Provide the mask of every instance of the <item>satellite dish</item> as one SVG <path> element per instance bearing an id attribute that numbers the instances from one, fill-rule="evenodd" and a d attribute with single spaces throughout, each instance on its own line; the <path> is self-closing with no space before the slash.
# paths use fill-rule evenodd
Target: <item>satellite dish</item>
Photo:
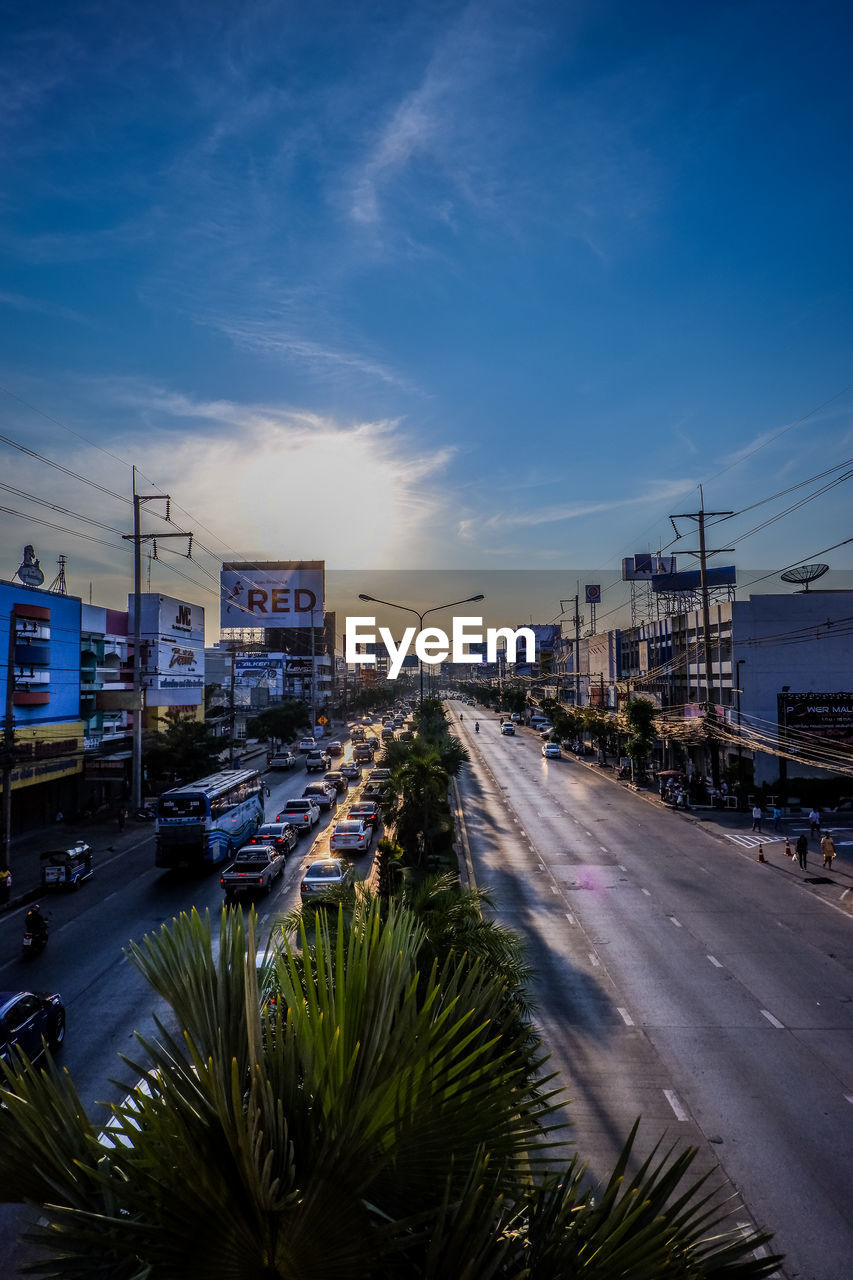
<path id="1" fill-rule="evenodd" d="M 829 569 L 828 564 L 814 563 L 796 567 L 781 574 L 781 579 L 786 582 L 803 585 L 806 593 L 809 589 L 809 583 L 822 577 Z"/>

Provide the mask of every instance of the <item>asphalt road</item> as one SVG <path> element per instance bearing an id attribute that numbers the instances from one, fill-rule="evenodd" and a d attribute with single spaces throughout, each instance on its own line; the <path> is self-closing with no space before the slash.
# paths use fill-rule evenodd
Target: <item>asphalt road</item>
<path id="1" fill-rule="evenodd" d="M 696 1170 L 718 1167 L 718 1182 L 737 1189 L 745 1207 L 733 1221 L 759 1224 L 775 1232 L 774 1250 L 787 1254 L 783 1273 L 792 1280 L 849 1280 L 853 1272 L 853 925 L 849 912 L 817 896 L 778 845 L 765 865 L 749 850 L 654 806 L 572 759 L 544 760 L 540 740 L 528 730 L 502 738 L 495 718 L 480 718 L 480 734 L 472 732 L 478 709 L 447 703 L 473 759 L 460 781 L 465 827 L 477 882 L 493 888 L 499 917 L 527 938 L 536 976 L 537 1020 L 571 1097 L 572 1141 L 597 1174 L 608 1172 L 636 1116 L 643 1116 L 638 1149 L 644 1155 L 665 1130 L 669 1142 L 699 1148 Z"/>
<path id="2" fill-rule="evenodd" d="M 95 876 L 75 892 L 43 895 L 41 905 L 50 915 L 50 938 L 44 953 L 26 962 L 20 957 L 25 907 L 0 917 L 0 990 L 59 991 L 67 1009 L 67 1035 L 58 1061 L 68 1069 L 90 1117 L 107 1120 L 108 1112 L 99 1113 L 96 1102 L 118 1102 L 139 1077 L 117 1058 L 120 1053 L 137 1056 L 136 1030 L 147 1037 L 155 1035 L 154 1014 L 164 1017 L 166 1009 L 123 955 L 129 940 L 141 938 L 181 912 L 196 906 L 202 913 L 208 908 L 216 935 L 223 898 L 217 871 L 200 878 L 177 875 L 154 866 L 154 826 L 140 826 L 138 840 L 122 854 L 95 853 Z M 259 943 L 263 948 L 277 917 L 298 905 L 301 871 L 310 861 L 328 854 L 328 838 L 337 815 L 324 813 L 310 836 L 303 836 L 268 896 L 255 899 L 259 920 Z M 16 1206 L 0 1206 L 0 1275 L 11 1277 L 31 1254 L 16 1239 L 24 1221 L 24 1212 Z M 301 795 L 305 784 L 321 775 L 306 775 L 301 758 L 293 771 L 266 774 L 271 793 L 265 802 L 265 815 L 272 821 L 287 798 Z M 372 858 L 368 853 L 355 860 L 356 874 L 366 874 Z M 354 798 L 359 783 L 353 782 L 348 797 Z"/>

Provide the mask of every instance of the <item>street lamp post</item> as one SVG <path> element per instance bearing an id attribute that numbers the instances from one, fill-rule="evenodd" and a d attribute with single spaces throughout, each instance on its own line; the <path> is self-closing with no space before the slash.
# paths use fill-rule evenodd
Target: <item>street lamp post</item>
<path id="1" fill-rule="evenodd" d="M 377 603 L 412 613 L 419 619 L 420 629 L 423 630 L 423 620 L 430 613 L 468 603 L 477 602 L 485 599 L 484 594 L 479 594 L 460 600 L 432 607 L 420 612 L 411 607 L 380 599 L 360 592 L 359 599 L 364 601 Z M 420 661 L 420 691 L 419 704 L 422 704 L 424 694 L 423 661 Z"/>

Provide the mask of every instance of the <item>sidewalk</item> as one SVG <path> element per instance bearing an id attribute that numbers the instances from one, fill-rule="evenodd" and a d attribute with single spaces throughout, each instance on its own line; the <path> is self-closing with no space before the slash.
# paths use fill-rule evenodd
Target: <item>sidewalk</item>
<path id="1" fill-rule="evenodd" d="M 81 841 L 91 846 L 95 871 L 102 855 L 120 853 L 134 843 L 142 833 L 153 832 L 153 821 L 137 821 L 129 814 L 123 830 L 119 830 L 116 814 L 104 811 L 85 821 L 64 821 L 33 829 L 13 838 L 9 854 L 9 865 L 12 872 L 12 891 L 9 903 L 0 907 L 0 914 L 37 899 L 42 893 L 40 856 L 43 852 L 69 848 Z M 234 767 L 260 767 L 265 770 L 269 744 L 257 743 L 239 751 L 241 763 Z"/>

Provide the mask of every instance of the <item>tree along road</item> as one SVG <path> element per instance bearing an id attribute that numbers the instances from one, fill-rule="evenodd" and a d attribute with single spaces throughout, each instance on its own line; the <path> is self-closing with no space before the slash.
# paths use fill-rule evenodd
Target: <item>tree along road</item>
<path id="1" fill-rule="evenodd" d="M 141 1063 L 144 1056 L 133 1032 L 156 1036 L 153 1014 L 166 1017 L 166 1008 L 124 957 L 124 948 L 183 911 L 209 909 L 216 937 L 223 898 L 218 868 L 201 878 L 167 872 L 154 866 L 154 830 L 141 827 L 138 842 L 120 855 L 94 850 L 95 876 L 74 893 L 44 894 L 40 905 L 51 915 L 48 947 L 37 958 L 24 962 L 20 957 L 25 907 L 0 917 L 0 990 L 59 991 L 67 1011 L 67 1036 L 57 1061 L 69 1071 L 89 1116 L 97 1116 L 96 1101 L 119 1101 L 139 1076 L 117 1058 L 120 1052 Z M 311 835 L 302 837 L 270 895 L 255 900 L 259 919 L 259 945 L 263 947 L 276 917 L 299 905 L 301 871 L 314 858 L 328 856 L 328 836 L 338 815 L 324 813 Z M 15 1240 L 25 1223 L 22 1208 L 0 1205 L 0 1276 L 15 1275 L 25 1260 L 32 1260 L 32 1251 Z M 271 794 L 265 801 L 266 817 L 271 820 L 287 798 L 301 795 L 307 780 L 301 760 L 293 772 L 266 775 Z M 372 859 L 368 853 L 355 860 L 356 875 L 367 875 Z M 349 797 L 354 799 L 358 784 L 353 784 Z"/>
<path id="2" fill-rule="evenodd" d="M 749 1208 L 734 1221 L 754 1221 L 776 1233 L 772 1248 L 787 1255 L 784 1272 L 792 1280 L 850 1280 L 853 1252 L 853 918 L 810 893 L 802 873 L 771 844 L 767 866 L 746 851 L 647 801 L 571 758 L 544 760 L 539 738 L 527 730 L 502 738 L 496 718 L 481 718 L 479 735 L 449 701 L 457 732 L 471 751 L 472 765 L 459 780 L 465 826 L 476 882 L 495 891 L 498 917 L 525 937 L 536 976 L 537 1020 L 570 1096 L 571 1141 L 597 1174 L 609 1171 L 634 1119 L 641 1114 L 640 1152 L 643 1156 L 666 1130 L 668 1142 L 699 1147 L 696 1170 L 718 1166 Z"/>

